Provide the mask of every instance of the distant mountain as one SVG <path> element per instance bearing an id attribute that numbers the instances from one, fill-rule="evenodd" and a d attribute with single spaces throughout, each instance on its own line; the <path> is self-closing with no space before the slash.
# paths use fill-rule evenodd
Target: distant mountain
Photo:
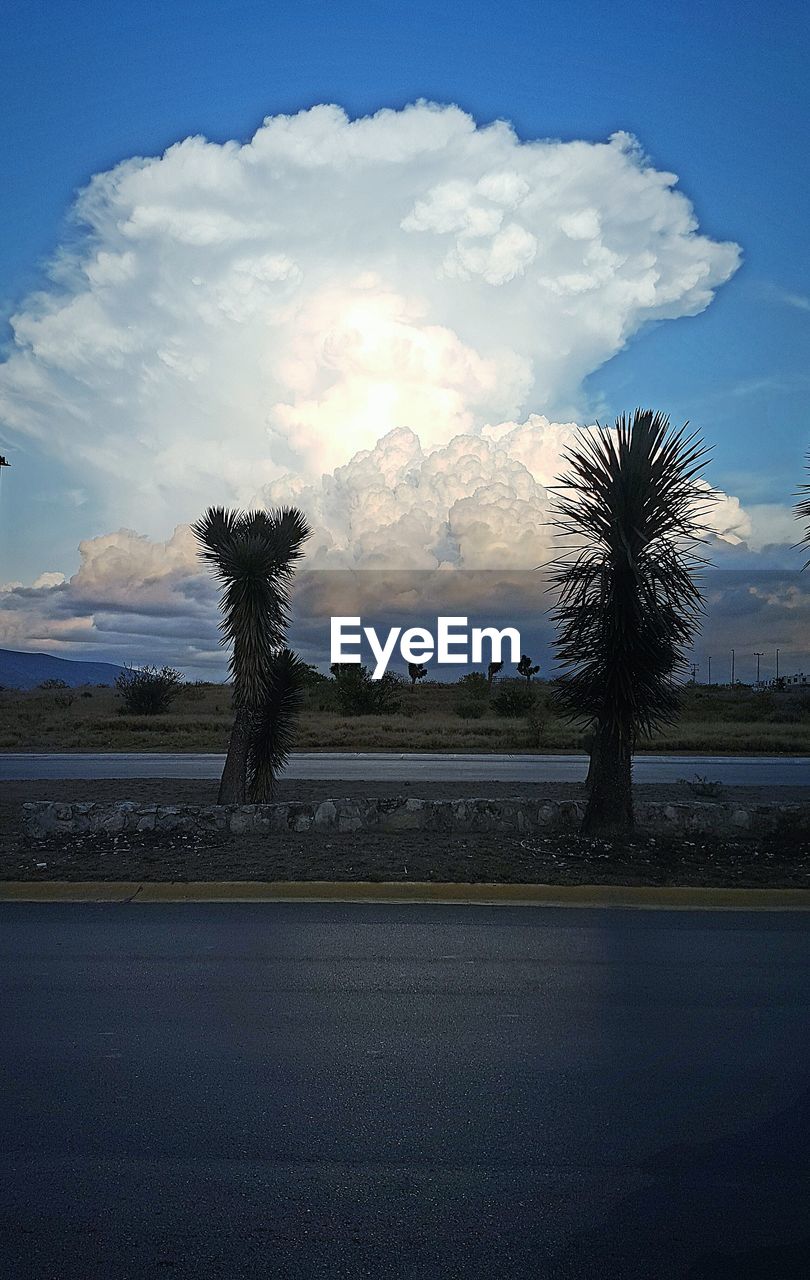
<path id="1" fill-rule="evenodd" d="M 122 668 L 110 663 L 69 660 L 42 653 L 19 652 L 0 649 L 0 686 L 8 688 L 28 689 L 35 688 L 47 679 L 62 679 L 70 688 L 85 685 L 112 685 Z"/>

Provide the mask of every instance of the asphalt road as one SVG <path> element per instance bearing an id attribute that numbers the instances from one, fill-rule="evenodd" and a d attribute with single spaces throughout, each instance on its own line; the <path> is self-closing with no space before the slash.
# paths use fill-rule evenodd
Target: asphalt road
<path id="1" fill-rule="evenodd" d="M 0 1207 L 4 1274 L 27 1280 L 246 1277 L 442 1280 L 593 1280 L 797 1280 L 810 1274 L 808 1031 L 810 1008 L 810 919 L 805 913 L 735 913 L 326 904 L 130 905 L 0 904 L 0 998 L 3 1006 Z"/>
<path id="2" fill-rule="evenodd" d="M 575 755 L 530 755 L 386 753 L 294 753 L 285 774 L 288 778 L 376 782 L 395 781 L 431 781 L 576 782 L 585 779 L 587 758 Z M 60 753 L 54 754 L 0 753 L 0 780 L 146 778 L 213 779 L 221 774 L 224 757 L 216 754 L 166 753 Z M 635 780 L 644 783 L 666 783 L 701 775 L 729 785 L 810 785 L 810 758 L 806 757 L 638 755 L 634 763 Z"/>

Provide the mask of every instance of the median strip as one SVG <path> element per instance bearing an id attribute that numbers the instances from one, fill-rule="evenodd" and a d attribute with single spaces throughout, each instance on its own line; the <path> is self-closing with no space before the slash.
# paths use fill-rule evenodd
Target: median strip
<path id="1" fill-rule="evenodd" d="M 0 882 L 0 902 L 61 902 L 127 904 L 174 903 L 280 902 L 416 903 L 535 906 L 608 907 L 679 910 L 810 910 L 810 889 L 780 888 L 725 888 L 693 886 L 564 885 L 431 882 L 274 881 L 191 881 L 187 882 L 131 881 L 8 881 Z"/>

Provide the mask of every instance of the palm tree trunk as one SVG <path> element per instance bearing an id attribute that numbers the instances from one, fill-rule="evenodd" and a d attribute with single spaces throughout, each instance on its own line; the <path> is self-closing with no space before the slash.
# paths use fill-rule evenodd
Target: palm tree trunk
<path id="1" fill-rule="evenodd" d="M 247 770 L 250 735 L 250 712 L 245 708 L 238 708 L 235 715 L 225 763 L 221 779 L 217 804 L 242 804 L 246 803 Z"/>
<path id="2" fill-rule="evenodd" d="M 628 739 L 614 727 L 600 726 L 592 749 L 589 775 L 590 793 L 582 825 L 583 834 L 606 834 L 632 831 L 634 823 L 631 768 L 631 748 Z"/>
<path id="3" fill-rule="evenodd" d="M 590 735 L 590 741 L 588 747 L 589 764 L 585 782 L 586 789 L 591 790 L 596 772 L 596 766 L 597 740 L 596 735 Z"/>

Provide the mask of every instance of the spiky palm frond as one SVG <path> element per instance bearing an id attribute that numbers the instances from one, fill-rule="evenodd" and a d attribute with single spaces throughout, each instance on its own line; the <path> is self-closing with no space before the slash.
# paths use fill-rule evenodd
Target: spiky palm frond
<path id="1" fill-rule="evenodd" d="M 220 603 L 222 618 L 220 625 L 223 641 L 232 645 L 230 668 L 234 686 L 234 701 L 237 706 L 254 706 L 262 699 L 266 675 L 274 655 L 283 643 L 289 620 L 289 593 L 295 567 L 303 552 L 302 548 L 311 531 L 305 516 L 295 508 L 236 512 L 220 508 L 211 508 L 192 527 L 203 557 L 212 564 L 223 585 Z"/>
<path id="2" fill-rule="evenodd" d="M 798 496 L 799 500 L 795 505 L 794 512 L 796 519 L 807 521 L 803 535 L 798 546 L 804 549 L 810 549 L 810 483 L 804 483 L 799 486 Z M 806 460 L 807 468 L 810 472 L 810 453 Z M 805 569 L 810 567 L 810 559 L 803 564 Z"/>
<path id="3" fill-rule="evenodd" d="M 698 624 L 703 605 L 694 572 L 702 562 L 694 550 L 706 531 L 701 520 L 715 496 L 699 477 L 708 454 L 694 434 L 670 429 L 667 416 L 637 409 L 632 418 L 622 415 L 612 430 L 588 434 L 563 456 L 569 470 L 556 481 L 561 490 L 554 504 L 555 525 L 574 543 L 570 553 L 552 564 L 552 584 L 559 592 L 554 616 L 560 625 L 556 649 L 564 672 L 560 686 L 563 708 L 572 719 L 585 718 L 614 726 L 624 739 L 633 740 L 671 719 L 678 708 L 671 676 L 686 666 L 686 648 Z"/>
<path id="4" fill-rule="evenodd" d="M 293 745 L 296 721 L 301 708 L 307 675 L 306 666 L 286 647 L 275 655 L 269 670 L 263 701 L 253 712 L 248 772 L 248 789 L 251 802 L 264 802 L 271 797 L 275 778 L 286 763 Z"/>

